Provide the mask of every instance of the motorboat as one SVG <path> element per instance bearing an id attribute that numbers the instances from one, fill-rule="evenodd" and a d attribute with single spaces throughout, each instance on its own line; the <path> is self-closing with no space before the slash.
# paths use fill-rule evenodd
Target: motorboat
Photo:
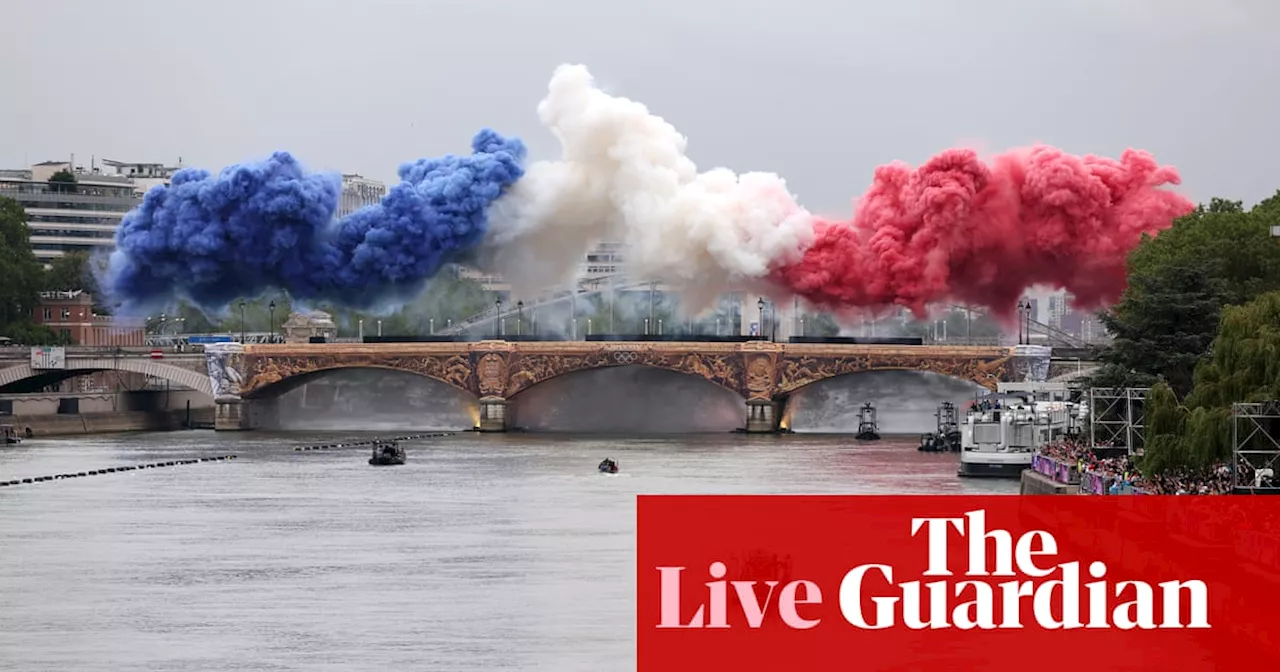
<path id="1" fill-rule="evenodd" d="M 1063 440 L 1078 430 L 1081 411 L 1078 404 L 1066 401 L 1068 391 L 1065 385 L 1049 383 L 1000 383 L 997 392 L 977 398 L 971 405 L 961 429 L 961 456 L 958 475 L 964 477 L 1019 478 L 1023 470 L 1031 468 L 1035 451 L 1048 444 Z"/>
<path id="2" fill-rule="evenodd" d="M 877 441 L 881 438 L 878 432 L 877 412 L 874 406 L 871 402 L 866 402 L 860 411 L 858 431 L 855 439 L 863 441 Z"/>
<path id="3" fill-rule="evenodd" d="M 403 465 L 406 461 L 406 454 L 403 448 L 395 441 L 375 441 L 373 445 L 371 458 L 369 459 L 368 464 L 376 466 Z"/>
<path id="4" fill-rule="evenodd" d="M 618 473 L 619 469 L 618 463 L 610 458 L 607 458 L 598 465 L 598 470 L 602 473 L 614 474 Z"/>
<path id="5" fill-rule="evenodd" d="M 957 418 L 957 413 L 954 403 L 946 402 L 936 410 L 937 427 L 935 432 L 923 435 L 918 450 L 925 452 L 961 452 L 962 434 Z"/>
<path id="6" fill-rule="evenodd" d="M 10 424 L 0 425 L 0 443 L 9 444 L 17 444 L 21 443 L 22 439 L 19 435 L 14 426 Z"/>

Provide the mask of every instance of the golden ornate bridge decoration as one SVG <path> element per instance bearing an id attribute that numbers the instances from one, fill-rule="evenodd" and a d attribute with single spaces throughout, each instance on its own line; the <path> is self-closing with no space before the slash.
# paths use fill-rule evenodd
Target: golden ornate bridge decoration
<path id="1" fill-rule="evenodd" d="M 619 366 L 643 365 L 697 376 L 741 395 L 746 401 L 781 399 L 814 382 L 853 373 L 883 370 L 906 370 L 930 372 L 965 380 L 993 390 L 999 381 L 1024 380 L 1027 370 L 1013 346 L 921 346 L 779 343 L 760 341 L 737 342 L 482 341 L 476 342 L 352 344 L 304 344 L 246 345 L 226 363 L 235 370 L 239 397 L 246 399 L 275 397 L 302 384 L 322 372 L 346 368 L 377 368 L 408 372 L 430 378 L 478 397 L 508 399 L 537 384 L 577 371 Z"/>

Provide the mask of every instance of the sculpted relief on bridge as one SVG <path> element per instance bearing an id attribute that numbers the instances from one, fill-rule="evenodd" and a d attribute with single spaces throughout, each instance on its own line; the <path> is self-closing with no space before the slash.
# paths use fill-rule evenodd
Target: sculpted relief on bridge
<path id="1" fill-rule="evenodd" d="M 272 396 L 304 381 L 307 374 L 343 368 L 379 368 L 409 372 L 431 378 L 479 397 L 509 398 L 537 384 L 571 372 L 615 366 L 644 365 L 698 376 L 751 400 L 776 399 L 817 381 L 850 373 L 891 369 L 926 371 L 963 379 L 994 390 L 998 381 L 1033 378 L 1041 367 L 1012 347 L 963 347 L 818 344 L 659 342 L 527 342 L 485 341 L 476 343 L 325 344 L 257 345 L 221 344 L 207 348 L 211 382 L 219 399 Z"/>

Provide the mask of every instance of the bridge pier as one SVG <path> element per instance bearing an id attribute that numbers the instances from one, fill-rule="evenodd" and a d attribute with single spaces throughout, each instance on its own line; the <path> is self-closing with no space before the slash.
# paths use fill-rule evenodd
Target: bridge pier
<path id="1" fill-rule="evenodd" d="M 503 432 L 507 431 L 506 413 L 507 400 L 501 397 L 488 396 L 480 399 L 479 406 L 479 423 L 476 428 L 482 432 Z"/>
<path id="2" fill-rule="evenodd" d="M 775 402 L 764 399 L 751 399 L 746 402 L 748 411 L 745 432 L 750 433 L 775 433 L 779 430 L 778 406 Z"/>
<path id="3" fill-rule="evenodd" d="M 249 429 L 249 409 L 245 400 L 238 399 L 218 399 L 216 403 L 215 424 L 215 431 L 241 431 Z"/>

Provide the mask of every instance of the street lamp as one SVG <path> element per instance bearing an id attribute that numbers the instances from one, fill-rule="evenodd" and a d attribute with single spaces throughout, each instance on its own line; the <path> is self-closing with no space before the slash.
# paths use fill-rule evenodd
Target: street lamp
<path id="1" fill-rule="evenodd" d="M 654 306 L 655 298 L 656 282 L 650 281 L 650 311 L 649 320 L 652 322 L 654 319 Z"/>
<path id="2" fill-rule="evenodd" d="M 239 302 L 239 306 L 241 314 L 241 344 L 245 343 L 245 314 L 246 302 L 242 300 Z"/>
<path id="3" fill-rule="evenodd" d="M 270 317 L 270 342 L 274 343 L 275 339 L 274 328 L 274 311 L 276 307 L 274 300 L 272 300 L 268 305 Z"/>
<path id="4" fill-rule="evenodd" d="M 1017 305 L 1019 317 L 1019 344 L 1029 344 L 1030 338 L 1030 334 L 1029 315 L 1031 307 L 1029 302 L 1020 300 Z M 1024 332 L 1024 322 L 1027 327 Z"/>
<path id="5" fill-rule="evenodd" d="M 495 315 L 495 337 L 501 337 L 503 334 L 503 322 L 501 312 L 502 314 L 502 301 L 499 296 L 495 301 L 496 312 Z"/>
<path id="6" fill-rule="evenodd" d="M 517 322 L 517 337 L 519 338 L 522 334 L 522 320 L 523 300 L 519 300 L 517 303 L 517 314 L 518 319 Z"/>
<path id="7" fill-rule="evenodd" d="M 429 331 L 430 335 L 434 335 L 434 318 L 429 318 Z"/>
<path id="8" fill-rule="evenodd" d="M 764 333 L 764 313 L 765 301 L 761 296 L 757 303 L 759 310 L 760 318 L 757 333 L 758 336 L 763 337 Z"/>
<path id="9" fill-rule="evenodd" d="M 381 338 L 383 334 L 382 331 L 382 320 L 378 318 L 377 323 L 377 335 Z"/>

